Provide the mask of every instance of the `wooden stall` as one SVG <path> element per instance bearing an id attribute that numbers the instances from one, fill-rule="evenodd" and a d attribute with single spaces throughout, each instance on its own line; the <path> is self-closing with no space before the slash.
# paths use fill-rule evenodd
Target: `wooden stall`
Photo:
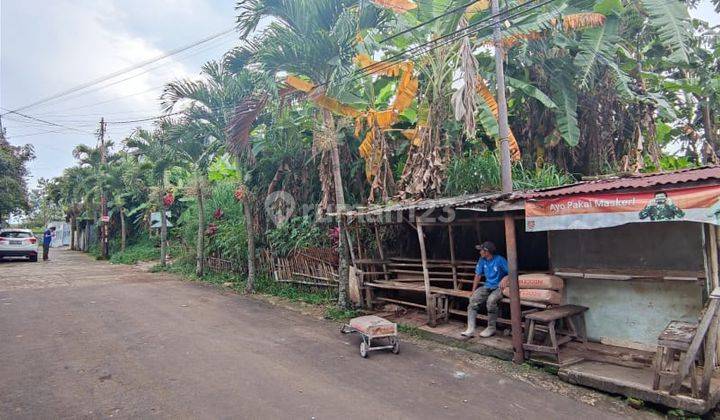
<path id="1" fill-rule="evenodd" d="M 522 336 L 532 362 L 555 366 L 563 380 L 700 414 L 707 412 L 720 400 L 718 325 L 720 302 L 718 251 L 720 244 L 720 167 L 711 167 L 651 175 L 630 175 L 580 182 L 569 186 L 510 195 L 484 194 L 412 202 L 346 212 L 344 220 L 353 250 L 351 289 L 356 289 L 355 302 L 367 308 L 383 311 L 389 304 L 409 309 L 401 320 L 438 336 L 459 338 L 464 322 L 476 261 L 475 245 L 489 239 L 495 243 L 503 256 L 507 243 L 502 221 L 508 215 L 515 219 L 519 277 L 544 273 L 563 280 L 555 301 L 541 302 L 520 299 L 520 317 L 526 320 L 525 327 L 511 331 Z M 492 347 L 494 355 L 517 354 L 517 346 L 501 334 L 487 339 L 472 339 L 468 344 L 474 348 Z M 498 321 L 504 327 L 510 326 L 509 299 L 505 297 Z M 550 349 L 557 361 L 535 352 Z M 582 313 L 583 319 L 571 320 Z"/>
<path id="2" fill-rule="evenodd" d="M 466 309 L 471 295 L 475 268 L 479 256 L 475 246 L 486 240 L 494 241 L 500 255 L 505 255 L 509 245 L 515 246 L 520 258 L 519 272 L 545 272 L 548 268 L 546 234 L 525 233 L 522 207 L 500 194 L 478 194 L 457 197 L 401 203 L 383 207 L 356 210 L 343 214 L 353 255 L 350 290 L 356 304 L 372 309 L 381 304 L 396 304 L 425 311 L 428 326 L 434 327 L 446 323 L 453 317 L 464 319 L 467 315 Z M 501 302 L 501 315 L 498 320 L 501 325 L 510 326 L 512 315 L 510 309 L 511 295 L 509 292 Z M 518 234 L 512 241 L 506 241 L 504 223 L 506 215 L 514 220 Z M 521 301 L 520 306 L 522 312 L 546 308 L 553 304 L 534 301 Z M 522 352 L 522 327 L 513 330 L 517 343 L 515 352 Z M 360 236 L 373 238 L 365 243 L 359 240 Z M 487 315 L 479 313 L 478 318 L 486 322 Z M 390 233 L 395 236 L 385 238 Z"/>
<path id="3" fill-rule="evenodd" d="M 717 321 L 720 293 L 718 278 L 718 227 L 720 223 L 720 167 L 706 167 L 665 173 L 628 175 L 583 182 L 563 187 L 518 194 L 525 202 L 526 231 L 548 232 L 550 271 L 565 279 L 565 303 L 590 307 L 587 317 L 588 337 L 593 341 L 609 347 L 633 349 L 651 356 L 652 363 L 631 367 L 610 361 L 601 363 L 588 357 L 571 366 L 561 367 L 560 376 L 571 382 L 702 414 L 717 404 L 720 394 L 717 372 L 719 346 Z"/>

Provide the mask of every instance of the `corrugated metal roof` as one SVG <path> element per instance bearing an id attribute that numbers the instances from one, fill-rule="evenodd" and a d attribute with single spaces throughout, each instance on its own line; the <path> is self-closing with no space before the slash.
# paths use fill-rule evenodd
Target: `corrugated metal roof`
<path id="1" fill-rule="evenodd" d="M 698 168 L 686 169 L 670 172 L 621 176 L 596 180 L 579 182 L 565 186 L 514 194 L 514 197 L 520 199 L 528 199 L 545 198 L 622 189 L 647 188 L 660 185 L 679 184 L 701 181 L 715 180 L 720 181 L 720 166 L 709 166 Z"/>
<path id="2" fill-rule="evenodd" d="M 367 216 L 380 215 L 385 213 L 409 210 L 427 210 L 448 207 L 455 208 L 485 203 L 493 203 L 503 198 L 507 194 L 497 193 L 480 193 L 478 194 L 466 195 L 434 199 L 426 199 L 400 202 L 383 206 L 379 206 L 362 209 L 358 209 L 345 212 L 346 216 Z"/>

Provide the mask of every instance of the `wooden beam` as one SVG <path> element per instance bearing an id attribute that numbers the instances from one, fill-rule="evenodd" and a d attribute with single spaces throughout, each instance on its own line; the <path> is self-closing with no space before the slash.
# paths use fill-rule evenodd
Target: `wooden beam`
<path id="1" fill-rule="evenodd" d="M 380 258 L 383 262 L 382 267 L 383 267 L 384 275 L 385 280 L 389 280 L 387 264 L 385 263 L 385 259 L 381 241 L 379 233 L 378 224 L 373 224 L 375 239 L 378 252 Z"/>
<path id="2" fill-rule="evenodd" d="M 426 250 L 424 237 L 422 224 L 417 222 L 416 229 L 419 243 L 423 272 L 426 300 L 426 307 L 428 318 L 428 324 L 433 327 L 436 325 L 435 316 L 435 310 L 432 297 Z"/>
<path id="3" fill-rule="evenodd" d="M 452 224 L 448 224 L 448 234 L 449 240 L 450 256 L 452 269 L 453 287 L 458 290 L 458 282 L 457 269 L 455 261 L 455 252 L 454 241 L 453 228 Z"/>
<path id="4" fill-rule="evenodd" d="M 711 322 L 705 342 L 703 375 L 701 384 L 700 395 L 702 399 L 709 399 L 710 395 L 710 388 L 712 376 L 715 370 L 716 362 L 718 331 L 718 314 L 716 313 Z"/>
<path id="5" fill-rule="evenodd" d="M 681 359 L 678 368 L 678 372 L 670 389 L 670 394 L 673 395 L 680 389 L 682 382 L 687 376 L 690 370 L 691 365 L 695 362 L 696 357 L 702 343 L 705 338 L 712 321 L 715 319 L 720 303 L 720 299 L 712 298 L 709 303 L 708 308 L 701 321 L 687 351 Z"/>

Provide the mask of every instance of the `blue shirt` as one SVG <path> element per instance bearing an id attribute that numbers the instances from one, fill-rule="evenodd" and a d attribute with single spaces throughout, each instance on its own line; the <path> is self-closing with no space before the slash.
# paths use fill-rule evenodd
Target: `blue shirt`
<path id="1" fill-rule="evenodd" d="M 43 243 L 44 245 L 48 245 L 51 243 L 52 239 L 52 233 L 50 229 L 48 229 L 44 232 L 43 237 Z"/>
<path id="2" fill-rule="evenodd" d="M 476 265 L 475 274 L 484 276 L 485 280 L 484 287 L 491 289 L 497 289 L 502 278 L 508 274 L 508 265 L 506 259 L 499 255 L 495 255 L 489 260 L 481 257 Z"/>

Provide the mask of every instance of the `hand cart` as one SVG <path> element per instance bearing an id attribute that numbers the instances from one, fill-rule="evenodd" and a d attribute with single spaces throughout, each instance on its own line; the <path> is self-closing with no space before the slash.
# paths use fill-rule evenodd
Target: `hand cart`
<path id="1" fill-rule="evenodd" d="M 395 354 L 399 354 L 399 342 L 397 334 L 397 324 L 391 322 L 383 318 L 373 315 L 352 318 L 348 323 L 341 328 L 341 333 L 345 334 L 354 333 L 360 334 L 362 341 L 360 344 L 360 354 L 363 358 L 367 358 L 369 351 L 384 350 L 391 350 Z M 372 341 L 376 339 L 386 339 L 387 344 L 373 347 Z"/>

